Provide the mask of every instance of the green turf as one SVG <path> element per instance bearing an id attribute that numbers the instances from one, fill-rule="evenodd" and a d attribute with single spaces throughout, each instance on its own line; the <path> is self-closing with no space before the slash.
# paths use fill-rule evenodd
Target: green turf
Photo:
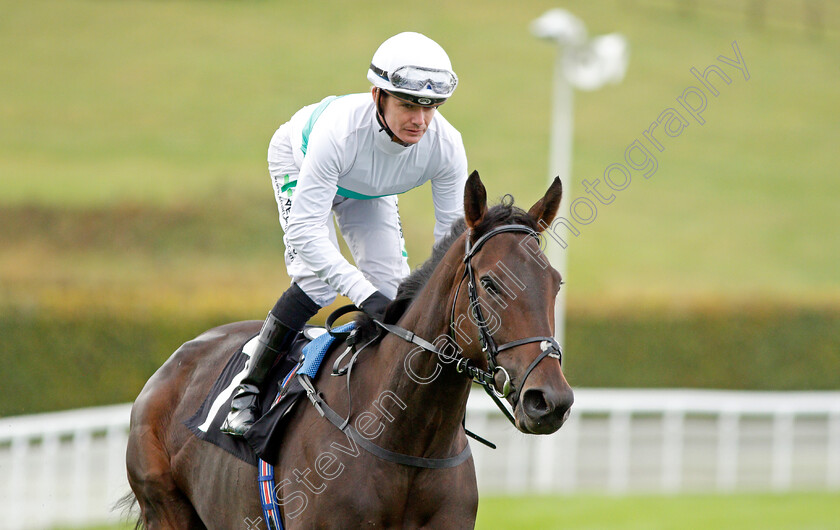
<path id="1" fill-rule="evenodd" d="M 593 495 L 510 497 L 481 497 L 476 528 L 480 530 L 511 528 L 526 530 L 732 530 L 835 530 L 840 522 L 840 496 L 836 493 L 797 493 L 789 494 L 682 495 L 678 496 L 622 496 L 616 497 Z M 86 530 L 128 530 L 127 524 L 92 528 Z"/>
<path id="2" fill-rule="evenodd" d="M 840 522 L 840 497 L 836 494 L 739 494 L 726 496 L 710 495 L 604 497 L 596 496 L 502 498 L 484 497 L 480 502 L 477 529 L 512 528 L 579 530 L 609 529 L 614 530 L 681 530 L 685 529 L 744 530 L 835 530 Z"/>

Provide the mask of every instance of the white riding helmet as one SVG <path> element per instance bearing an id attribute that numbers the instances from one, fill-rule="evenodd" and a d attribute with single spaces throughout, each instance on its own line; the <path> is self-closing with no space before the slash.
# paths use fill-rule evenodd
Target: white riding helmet
<path id="1" fill-rule="evenodd" d="M 421 106 L 436 106 L 444 102 L 454 92 L 459 80 L 453 71 L 449 57 L 440 45 L 422 34 L 414 32 L 402 32 L 383 42 L 374 54 L 370 67 L 367 73 L 367 79 L 375 86 L 399 98 L 408 100 Z"/>

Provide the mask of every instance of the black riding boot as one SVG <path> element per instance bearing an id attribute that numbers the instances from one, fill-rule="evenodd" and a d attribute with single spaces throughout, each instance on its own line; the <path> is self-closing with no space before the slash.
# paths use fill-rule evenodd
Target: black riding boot
<path id="1" fill-rule="evenodd" d="M 263 382 L 278 356 L 297 332 L 290 329 L 279 321 L 273 314 L 269 313 L 259 335 L 255 350 L 248 362 L 248 370 L 245 376 L 237 388 L 231 403 L 231 409 L 221 428 L 222 432 L 241 437 L 257 419 L 259 408 L 258 399 Z"/>
<path id="2" fill-rule="evenodd" d="M 231 405 L 231 409 L 221 428 L 222 432 L 236 436 L 243 436 L 258 418 L 259 412 L 259 396 L 266 378 L 279 355 L 284 354 L 297 334 L 304 325 L 320 308 L 295 283 L 288 289 L 268 315 L 258 336 L 256 349 L 248 361 L 248 371 L 235 392 Z"/>

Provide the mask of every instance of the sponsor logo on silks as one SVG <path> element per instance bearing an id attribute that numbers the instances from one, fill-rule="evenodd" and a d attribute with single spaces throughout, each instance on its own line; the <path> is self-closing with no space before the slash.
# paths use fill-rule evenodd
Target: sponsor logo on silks
<path id="1" fill-rule="evenodd" d="M 428 98 L 424 97 L 419 97 L 418 99 L 417 97 L 417 102 L 422 105 L 428 105 L 432 103 L 432 100 Z"/>
<path id="2" fill-rule="evenodd" d="M 290 180 L 290 176 L 287 174 L 283 176 L 284 182 L 280 189 L 280 193 L 284 193 L 291 200 L 293 193 L 293 188 L 297 185 L 297 180 Z M 289 204 L 289 209 L 291 206 Z"/>

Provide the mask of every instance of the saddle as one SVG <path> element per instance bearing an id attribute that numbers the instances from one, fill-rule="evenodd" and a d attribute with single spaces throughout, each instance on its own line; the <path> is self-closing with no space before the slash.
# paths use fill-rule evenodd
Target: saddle
<path id="1" fill-rule="evenodd" d="M 297 378 L 293 377 L 296 373 L 305 373 L 314 379 L 325 355 L 335 344 L 336 338 L 321 327 L 306 326 L 291 344 L 286 354 L 282 355 L 270 371 L 260 397 L 261 416 L 243 437 L 234 437 L 221 432 L 220 428 L 228 411 L 236 388 L 244 376 L 246 363 L 256 344 L 256 335 L 250 338 L 233 354 L 197 411 L 184 424 L 198 438 L 218 446 L 243 461 L 256 466 L 259 459 L 275 465 L 284 428 L 295 405 L 305 393 Z M 351 323 L 331 330 L 335 333 L 347 333 L 355 325 Z"/>

